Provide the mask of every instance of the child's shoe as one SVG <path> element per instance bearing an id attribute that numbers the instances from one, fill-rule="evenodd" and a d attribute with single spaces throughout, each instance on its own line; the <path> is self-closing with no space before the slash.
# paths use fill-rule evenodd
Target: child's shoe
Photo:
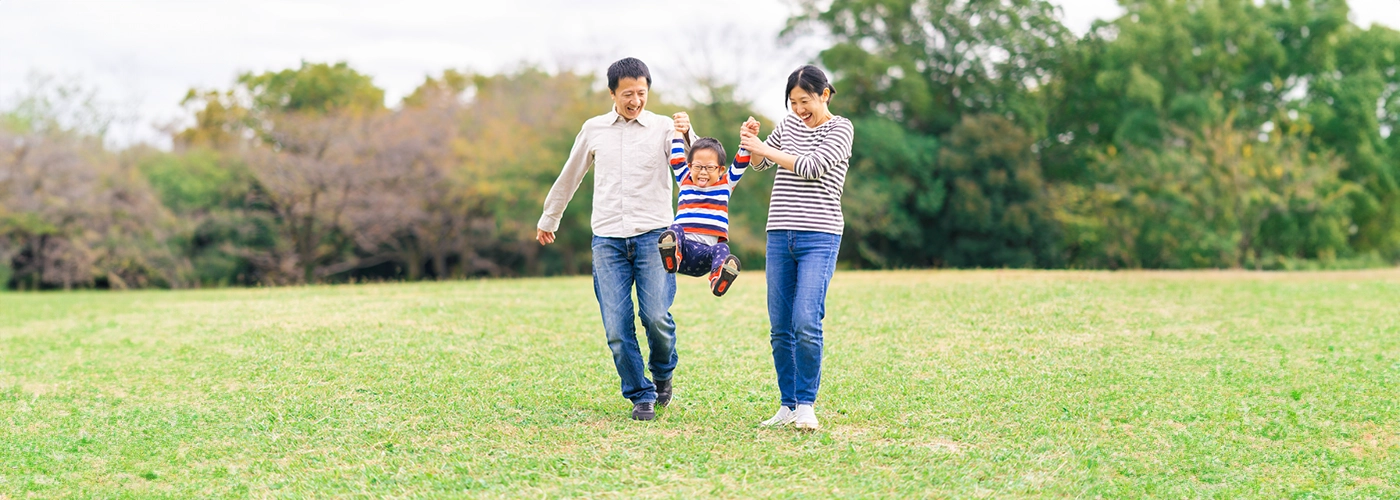
<path id="1" fill-rule="evenodd" d="M 672 230 L 668 229 L 661 234 L 658 243 L 664 269 L 669 273 L 676 273 L 678 269 L 681 259 L 681 246 L 676 232 Z"/>
<path id="2" fill-rule="evenodd" d="M 740 270 L 740 262 L 738 258 L 732 255 L 728 255 L 725 259 L 719 270 L 717 275 L 711 277 L 711 285 L 712 293 L 716 296 L 723 296 L 729 289 L 732 284 L 739 274 Z"/>

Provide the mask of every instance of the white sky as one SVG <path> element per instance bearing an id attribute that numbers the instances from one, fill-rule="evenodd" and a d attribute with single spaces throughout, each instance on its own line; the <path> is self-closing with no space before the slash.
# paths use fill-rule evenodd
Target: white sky
<path id="1" fill-rule="evenodd" d="M 297 66 L 301 60 L 320 62 L 345 60 L 386 89 L 391 106 L 430 75 L 452 68 L 491 72 L 513 69 L 523 62 L 602 73 L 609 62 L 628 55 L 642 58 L 651 68 L 659 95 L 676 97 L 686 77 L 712 68 L 740 83 L 741 95 L 754 100 L 760 111 L 776 118 L 783 113 L 781 94 L 787 72 L 814 57 L 816 47 L 781 47 L 773 41 L 792 10 L 787 0 L 709 0 L 678 2 L 639 1 L 625 4 L 594 0 L 485 1 L 239 0 L 0 0 L 0 105 L 10 102 L 35 73 L 75 79 L 100 89 L 103 99 L 128 118 L 113 130 L 111 139 L 119 144 L 143 141 L 169 145 L 156 125 L 188 118 L 178 103 L 189 88 L 228 88 L 238 72 L 276 70 Z M 1113 0 L 1051 0 L 1063 7 L 1065 24 L 1081 35 L 1095 18 L 1112 18 L 1122 11 Z M 1400 28 L 1400 0 L 1351 0 L 1352 20 L 1365 27 L 1374 22 Z M 613 35 L 621 25 L 631 33 L 623 38 Z"/>

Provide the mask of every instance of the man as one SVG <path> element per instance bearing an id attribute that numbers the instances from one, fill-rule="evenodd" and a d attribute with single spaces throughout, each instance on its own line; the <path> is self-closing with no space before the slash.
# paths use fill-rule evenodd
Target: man
<path id="1" fill-rule="evenodd" d="M 614 104 L 611 112 L 585 121 L 558 179 L 547 196 L 537 228 L 537 241 L 544 246 L 553 243 L 563 212 L 590 166 L 594 168 L 595 188 L 591 220 L 594 287 L 613 360 L 621 382 L 622 395 L 633 403 L 632 419 L 654 420 L 656 406 L 667 406 L 673 394 L 672 374 L 678 360 L 675 351 L 675 324 L 669 311 L 676 292 L 675 277 L 665 271 L 656 247 L 660 233 L 672 223 L 672 182 L 668 160 L 671 132 L 679 126 L 694 140 L 687 114 L 679 113 L 670 119 L 644 110 L 652 80 L 647 66 L 636 58 L 626 58 L 613 63 L 607 71 L 609 92 Z M 650 353 L 647 364 L 655 383 L 646 378 L 634 325 L 634 309 L 645 327 Z M 635 284 L 637 301 L 635 309 L 631 296 Z"/>

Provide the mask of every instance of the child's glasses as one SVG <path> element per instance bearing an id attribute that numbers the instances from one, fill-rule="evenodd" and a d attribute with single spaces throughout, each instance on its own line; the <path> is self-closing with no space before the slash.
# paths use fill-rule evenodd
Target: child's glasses
<path id="1" fill-rule="evenodd" d="M 709 165 L 693 164 L 691 169 L 697 170 L 703 172 L 718 172 L 723 168 L 719 165 Z"/>

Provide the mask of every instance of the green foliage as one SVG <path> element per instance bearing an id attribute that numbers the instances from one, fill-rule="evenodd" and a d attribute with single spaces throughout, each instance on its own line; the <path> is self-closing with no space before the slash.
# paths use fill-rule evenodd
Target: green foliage
<path id="1" fill-rule="evenodd" d="M 949 190 L 946 206 L 939 219 L 938 236 L 946 242 L 941 262 L 954 267 L 1025 267 L 1054 265 L 1051 255 L 1052 236 L 1044 182 L 1039 163 L 1033 152 L 1031 137 L 1008 120 L 996 115 L 967 116 L 947 137 L 939 154 L 940 173 L 947 179 Z"/>
<path id="2" fill-rule="evenodd" d="M 855 116 L 885 116 L 921 133 L 939 137 L 953 129 L 964 116 L 981 113 L 1008 113 L 1017 123 L 1039 137 L 1044 126 L 1045 109 L 1033 89 L 1048 82 L 1061 51 L 1072 43 L 1073 35 L 1059 23 L 1054 5 L 1042 0 L 839 0 L 828 2 L 800 1 L 803 12 L 789 21 L 788 32 L 817 27 L 833 45 L 820 53 L 821 62 L 836 74 L 835 84 L 841 97 L 833 102 L 837 113 Z"/>
<path id="3" fill-rule="evenodd" d="M 943 242 L 937 241 L 937 221 L 944 208 L 948 192 L 945 180 L 937 170 L 938 140 L 905 129 L 898 123 L 882 117 L 853 120 L 855 138 L 852 149 L 851 171 L 843 197 L 843 211 L 846 219 L 847 249 L 854 249 L 857 266 L 883 268 L 924 267 L 938 264 L 942 259 Z"/>
<path id="4" fill-rule="evenodd" d="M 371 112 L 384 109 L 384 92 L 373 84 L 371 77 L 358 72 L 343 62 L 333 64 L 323 63 L 311 63 L 303 61 L 299 68 L 272 72 L 256 73 L 248 72 L 240 75 L 236 81 L 251 95 L 252 109 L 262 112 L 292 112 L 323 113 L 348 110 Z"/>
<path id="5" fill-rule="evenodd" d="M 1071 266 L 1094 268 L 1155 268 L 1242 267 L 1264 269 L 1289 268 L 1297 259 L 1315 259 L 1326 263 L 1353 256 L 1347 240 L 1352 227 L 1350 196 L 1362 190 L 1359 185 L 1339 178 L 1344 163 L 1334 155 L 1308 151 L 1308 138 L 1297 130 L 1275 132 L 1260 142 L 1249 133 L 1231 127 L 1227 124 L 1198 133 L 1180 130 L 1159 149 L 1134 147 L 1120 154 L 1111 147 L 1095 162 L 1092 172 L 1097 182 L 1088 186 L 1061 183 L 1055 190 L 1056 217 L 1065 229 L 1066 256 Z"/>
<path id="6" fill-rule="evenodd" d="M 318 116 L 330 114 L 349 115 L 375 114 L 385 110 L 384 91 L 373 84 L 372 78 L 353 69 L 346 62 L 328 63 L 312 63 L 303 61 L 299 68 L 259 73 L 245 72 L 236 77 L 234 88 L 224 90 L 190 89 L 181 102 L 194 116 L 194 124 L 174 134 L 174 142 L 181 147 L 204 147 L 220 150 L 238 147 L 256 135 L 266 141 L 275 141 L 277 121 L 289 115 Z"/>
<path id="7" fill-rule="evenodd" d="M 832 108 L 857 124 L 843 207 L 848 222 L 842 264 L 864 268 L 949 267 L 1221 268 L 1284 269 L 1342 268 L 1400 262 L 1400 123 L 1400 31 L 1352 25 L 1343 0 L 1128 0 L 1120 18 L 1098 22 L 1078 40 L 1061 25 L 1049 0 L 802 0 L 783 36 L 813 35 L 828 46 L 818 54 L 839 89 Z M 495 75 L 449 70 L 430 77 L 392 109 L 370 77 L 343 63 L 302 63 L 291 69 L 240 74 L 228 89 L 191 89 L 182 102 L 194 122 L 174 134 L 175 152 L 108 151 L 101 142 L 115 115 L 82 83 L 35 76 L 27 92 L 0 110 L 0 269 L 8 269 L 10 285 L 27 288 L 220 285 L 485 276 L 577 274 L 588 272 L 592 181 L 585 177 L 551 246 L 541 247 L 532 239 L 541 201 L 556 177 L 581 123 L 612 105 L 595 75 L 545 71 L 528 65 Z M 737 127 L 751 115 L 770 125 L 723 77 L 699 75 L 685 103 L 653 94 L 648 109 L 663 115 L 686 110 L 697 131 L 737 150 Z M 731 199 L 730 245 L 750 270 L 762 263 L 771 178 L 754 172 Z"/>
<path id="8" fill-rule="evenodd" d="M 248 285 L 257 283 L 253 266 L 244 255 L 248 251 L 265 250 L 276 245 L 271 231 L 274 221 L 257 201 L 258 181 L 236 155 L 203 148 L 186 150 L 181 154 L 155 154 L 143 159 L 138 168 L 166 207 L 170 208 L 184 223 L 180 244 L 192 266 L 199 284 L 209 286 Z"/>
<path id="9" fill-rule="evenodd" d="M 1400 128 L 1400 37 L 1400 33 L 1378 25 L 1366 30 L 1348 25 L 1336 35 L 1328 71 L 1320 72 L 1310 81 L 1308 102 L 1301 108 L 1311 119 L 1319 143 L 1339 152 L 1349 165 L 1342 176 L 1367 188 L 1355 196 L 1355 217 L 1360 228 L 1352 241 L 1358 250 L 1379 252 L 1392 260 L 1400 258 L 1400 134 L 1390 133 Z"/>
<path id="10" fill-rule="evenodd" d="M 197 149 L 178 154 L 157 154 L 145 159 L 140 166 L 141 172 L 160 197 L 165 206 L 179 213 L 207 212 L 217 208 L 241 206 L 249 195 L 252 188 L 253 180 L 245 165 L 227 158 L 215 150 Z"/>
<path id="11" fill-rule="evenodd" d="M 1050 111 L 1046 166 L 1054 178 L 1080 182 L 1092 154 L 1111 144 L 1119 148 L 1157 146 L 1171 127 L 1184 127 L 1200 130 L 1202 126 L 1219 124 L 1227 112 L 1235 113 L 1235 124 L 1243 129 L 1259 127 L 1283 110 L 1300 106 L 1291 96 L 1308 91 L 1309 83 L 1330 72 L 1331 42 L 1346 25 L 1346 5 L 1340 0 L 1269 1 L 1259 5 L 1249 0 L 1143 0 L 1124 2 L 1125 15 L 1096 25 L 1068 51 L 1047 90 Z"/>

